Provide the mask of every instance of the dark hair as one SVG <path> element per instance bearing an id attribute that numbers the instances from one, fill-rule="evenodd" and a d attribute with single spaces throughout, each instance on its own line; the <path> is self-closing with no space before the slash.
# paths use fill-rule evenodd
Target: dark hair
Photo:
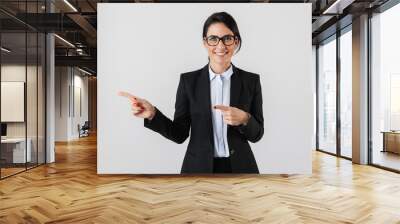
<path id="1" fill-rule="evenodd" d="M 237 24 L 233 17 L 229 14 L 225 12 L 216 12 L 209 16 L 205 22 L 203 28 L 203 40 L 207 35 L 208 27 L 215 23 L 222 23 L 231 30 L 239 42 L 239 46 L 237 50 L 237 52 L 240 50 L 242 41 Z"/>

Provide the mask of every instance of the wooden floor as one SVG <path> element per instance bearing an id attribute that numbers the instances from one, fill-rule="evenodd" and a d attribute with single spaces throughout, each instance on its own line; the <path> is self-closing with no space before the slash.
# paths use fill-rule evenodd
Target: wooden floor
<path id="1" fill-rule="evenodd" d="M 348 160 L 339 159 L 316 151 L 313 156 L 313 174 L 309 176 L 301 175 L 288 176 L 272 175 L 199 176 L 183 177 L 177 175 L 159 176 L 122 175 L 118 176 L 97 176 L 96 171 L 96 138 L 90 137 L 82 140 L 65 144 L 56 144 L 56 163 L 39 167 L 0 181 L 0 223 L 180 223 L 215 223 L 219 224 L 232 223 L 366 223 L 377 224 L 400 223 L 400 175 L 373 167 L 354 165 Z"/>

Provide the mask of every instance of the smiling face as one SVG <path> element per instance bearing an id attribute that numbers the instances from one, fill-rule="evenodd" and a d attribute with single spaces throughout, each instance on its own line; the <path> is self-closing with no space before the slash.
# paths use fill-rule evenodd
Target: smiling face
<path id="1" fill-rule="evenodd" d="M 210 61 L 210 63 L 215 64 L 219 64 L 224 65 L 229 64 L 231 63 L 231 59 L 237 47 L 238 47 L 239 41 L 235 38 L 234 42 L 233 44 L 228 46 L 224 45 L 223 41 L 219 40 L 218 44 L 215 46 L 210 46 L 207 42 L 206 40 L 203 40 L 204 47 L 207 49 Z M 234 33 L 226 26 L 222 23 L 215 23 L 210 25 L 208 29 L 206 38 L 212 36 L 216 36 L 220 38 L 224 37 L 224 36 L 229 35 L 235 36 L 234 35 Z M 226 38 L 226 42 L 229 42 Z"/>

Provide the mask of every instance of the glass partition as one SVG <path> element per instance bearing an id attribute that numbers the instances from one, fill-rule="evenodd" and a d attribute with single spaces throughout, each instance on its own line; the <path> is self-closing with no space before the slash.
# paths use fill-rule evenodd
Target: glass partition
<path id="1" fill-rule="evenodd" d="M 1 114 L 2 136 L 1 143 L 1 175 L 4 177 L 26 170 L 26 162 L 31 162 L 32 151 L 27 150 L 26 137 L 26 112 L 25 108 L 26 98 L 26 81 L 27 69 L 26 60 L 27 56 L 26 39 L 26 32 L 6 33 L 1 33 L 1 45 L 2 49 L 1 64 L 1 104 L 0 108 Z"/>
<path id="2" fill-rule="evenodd" d="M 38 93 L 37 83 L 38 77 L 38 47 L 37 49 L 38 41 L 38 36 L 36 32 L 28 32 L 27 35 L 27 79 L 26 83 L 27 87 L 26 111 L 27 115 L 27 150 L 30 151 L 30 161 L 28 161 L 27 166 L 29 168 L 36 166 L 38 161 L 38 143 L 37 139 L 38 125 L 37 126 L 38 118 L 37 120 L 38 114 L 37 112 L 38 108 L 38 101 L 37 103 Z"/>
<path id="3" fill-rule="evenodd" d="M 46 43 L 45 34 L 41 33 L 38 33 L 38 62 L 37 67 L 38 71 L 37 78 L 37 104 L 38 102 L 37 109 L 37 148 L 38 146 L 37 154 L 38 152 L 37 160 L 38 164 L 44 164 L 46 160 L 45 143 L 45 106 L 46 106 L 45 102 L 46 96 L 45 97 L 46 92 L 45 90 L 46 86 L 45 82 L 46 80 L 45 76 L 46 54 L 45 47 Z"/>
<path id="4" fill-rule="evenodd" d="M 324 151 L 336 154 L 336 84 L 336 37 L 334 36 L 324 43 L 320 44 L 318 48 L 318 119 L 318 149 Z"/>
<path id="5" fill-rule="evenodd" d="M 1 96 L 0 103 L 1 138 L 0 151 L 0 177 L 1 179 L 37 166 L 37 165 L 45 163 L 45 66 L 46 55 L 45 48 L 46 43 L 45 34 L 28 24 L 33 21 L 25 23 L 15 17 L 23 16 L 25 12 L 32 13 L 41 13 L 45 12 L 45 1 L 0 1 L 0 7 L 8 9 L 13 9 L 16 16 L 13 18 L 13 13 L 9 14 L 0 11 L 0 45 L 1 49 L 0 60 L 0 83 Z M 33 16 L 32 19 L 38 18 Z"/>

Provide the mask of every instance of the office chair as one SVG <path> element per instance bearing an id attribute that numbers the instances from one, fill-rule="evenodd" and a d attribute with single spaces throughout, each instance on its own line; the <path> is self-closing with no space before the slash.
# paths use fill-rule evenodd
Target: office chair
<path id="1" fill-rule="evenodd" d="M 84 125 L 81 127 L 79 127 L 81 125 L 78 125 L 79 132 L 79 138 L 82 137 L 86 137 L 90 134 L 88 133 L 90 128 L 89 121 L 85 121 Z"/>

